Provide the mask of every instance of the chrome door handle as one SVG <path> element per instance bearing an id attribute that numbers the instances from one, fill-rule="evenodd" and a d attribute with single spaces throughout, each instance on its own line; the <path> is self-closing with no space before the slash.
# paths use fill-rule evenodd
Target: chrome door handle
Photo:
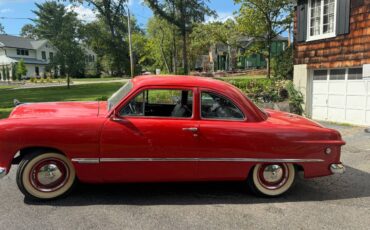
<path id="1" fill-rule="evenodd" d="M 184 128 L 181 130 L 186 131 L 187 131 L 195 133 L 198 132 L 198 128 L 193 127 L 191 128 Z"/>

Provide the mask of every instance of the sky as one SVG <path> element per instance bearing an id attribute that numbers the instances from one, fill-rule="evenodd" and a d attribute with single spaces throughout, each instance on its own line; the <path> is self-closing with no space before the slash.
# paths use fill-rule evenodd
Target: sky
<path id="1" fill-rule="evenodd" d="M 23 25 L 29 23 L 33 23 L 28 19 L 23 18 L 35 18 L 35 15 L 32 11 L 36 9 L 35 3 L 42 3 L 46 0 L 0 0 L 0 23 L 4 26 L 6 34 L 15 35 L 19 35 L 20 32 Z M 218 19 L 212 18 L 207 18 L 206 21 L 211 21 L 218 20 L 223 21 L 228 18 L 232 17 L 234 12 L 238 10 L 239 6 L 234 4 L 233 0 L 210 0 L 209 4 L 210 8 L 216 11 L 218 15 Z M 138 22 L 141 27 L 145 27 L 147 21 L 152 15 L 151 10 L 142 3 L 142 0 L 130 0 L 129 5 L 132 14 L 136 17 Z M 78 13 L 80 19 L 87 22 L 94 20 L 95 16 L 94 12 L 87 5 L 74 7 L 67 2 L 63 4 L 65 4 L 69 10 L 72 10 Z"/>

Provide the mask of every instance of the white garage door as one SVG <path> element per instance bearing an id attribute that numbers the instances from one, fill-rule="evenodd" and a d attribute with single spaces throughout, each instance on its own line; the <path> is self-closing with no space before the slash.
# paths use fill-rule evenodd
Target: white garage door
<path id="1" fill-rule="evenodd" d="M 362 125 L 370 125 L 370 79 L 363 79 L 362 72 L 362 68 L 354 68 L 350 69 L 315 70 L 313 70 L 313 87 L 312 110 L 312 117 L 313 119 Z"/>

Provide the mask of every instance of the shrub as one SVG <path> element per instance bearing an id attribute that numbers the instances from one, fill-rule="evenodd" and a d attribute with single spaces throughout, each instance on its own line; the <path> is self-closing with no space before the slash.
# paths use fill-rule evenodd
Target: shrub
<path id="1" fill-rule="evenodd" d="M 288 47 L 282 54 L 278 56 L 273 58 L 271 63 L 273 75 L 275 78 L 291 80 L 293 79 L 293 54 L 292 47 Z"/>
<path id="2" fill-rule="evenodd" d="M 108 97 L 106 96 L 102 96 L 97 98 L 96 97 L 96 101 L 107 101 L 108 99 Z"/>
<path id="3" fill-rule="evenodd" d="M 303 113 L 302 103 L 304 102 L 302 93 L 295 89 L 292 81 L 287 80 L 275 79 L 240 79 L 232 80 L 222 79 L 232 84 L 240 89 L 255 103 L 259 105 L 266 103 L 273 103 L 285 101 L 288 101 L 290 106 L 291 112 L 297 114 L 302 115 Z"/>
<path id="4" fill-rule="evenodd" d="M 289 102 L 290 104 L 291 112 L 300 115 L 302 115 L 304 111 L 302 105 L 304 103 L 304 99 L 302 93 L 299 91 L 295 89 L 293 82 L 290 81 L 287 86 L 287 90 L 289 93 Z"/>

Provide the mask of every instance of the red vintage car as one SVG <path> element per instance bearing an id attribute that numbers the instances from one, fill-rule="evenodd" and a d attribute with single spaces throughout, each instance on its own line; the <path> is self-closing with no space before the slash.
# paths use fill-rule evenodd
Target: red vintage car
<path id="1" fill-rule="evenodd" d="M 247 186 L 255 193 L 266 196 L 279 196 L 292 187 L 298 171 L 303 171 L 305 179 L 345 172 L 340 160 L 341 146 L 345 144 L 339 132 L 324 127 L 317 123 L 297 115 L 269 110 L 261 110 L 248 99 L 239 89 L 225 82 L 204 78 L 174 76 L 170 77 L 146 76 L 132 79 L 120 89 L 106 102 L 70 102 L 22 104 L 16 107 L 8 119 L 0 120 L 0 177 L 6 176 L 13 164 L 19 164 L 16 179 L 20 190 L 28 198 L 47 200 L 57 198 L 67 194 L 72 188 L 76 181 L 87 183 L 162 182 L 195 181 L 245 181 Z"/>

